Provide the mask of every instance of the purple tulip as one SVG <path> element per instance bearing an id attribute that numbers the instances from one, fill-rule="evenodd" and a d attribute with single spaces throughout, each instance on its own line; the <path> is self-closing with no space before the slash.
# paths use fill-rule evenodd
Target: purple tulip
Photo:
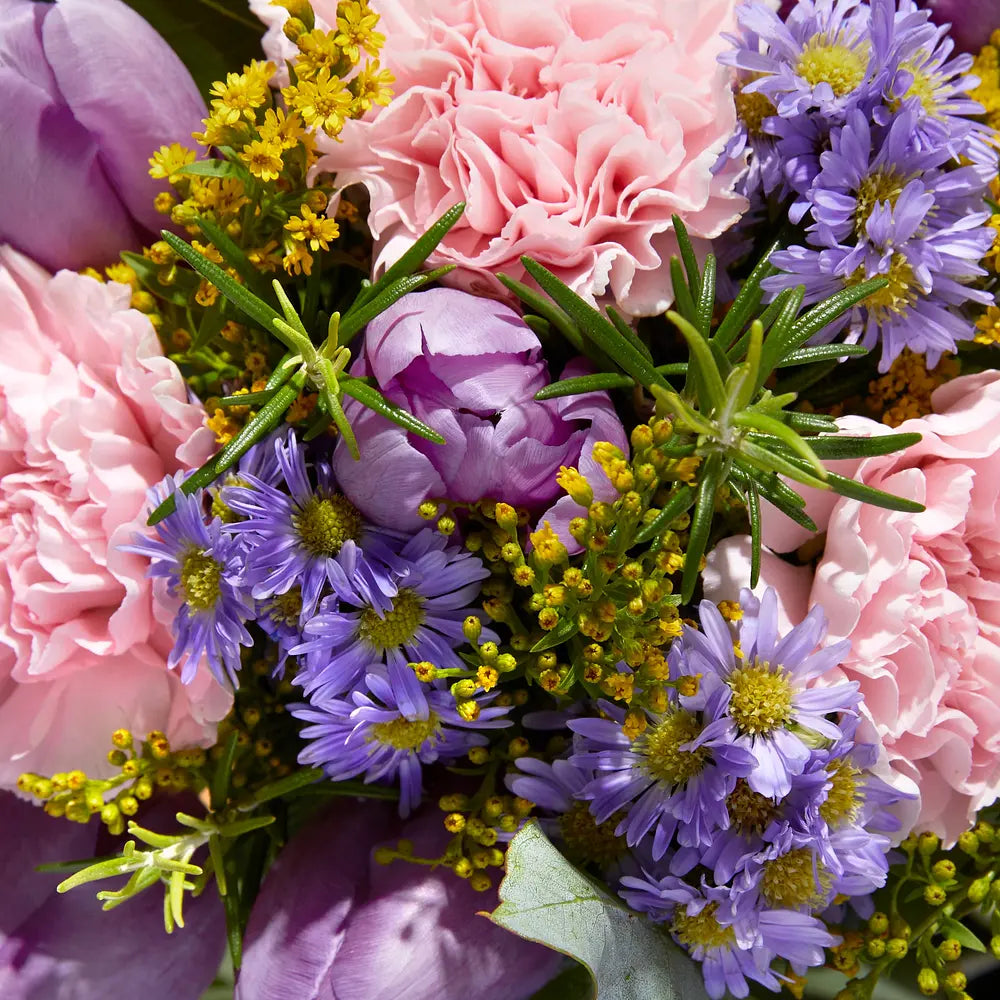
<path id="1" fill-rule="evenodd" d="M 438 855 L 447 839 L 439 814 L 429 813 L 401 827 L 391 806 L 363 803 L 329 810 L 287 844 L 267 876 L 249 920 L 235 1000 L 524 1000 L 556 974 L 561 955 L 508 933 L 478 914 L 496 906 L 495 893 L 477 893 L 450 871 L 398 861 L 384 867 L 372 861 L 372 848 L 377 842 L 402 835 L 414 841 L 416 855 Z"/>
<path id="2" fill-rule="evenodd" d="M 983 46 L 989 42 L 991 32 L 1000 27 L 1000 0 L 924 0 L 919 5 L 928 8 L 931 12 L 931 19 L 938 24 L 952 24 L 948 34 L 955 42 L 958 51 L 967 51 L 975 54 Z"/>
<path id="3" fill-rule="evenodd" d="M 424 499 L 445 497 L 467 503 L 487 497 L 540 511 L 560 493 L 554 478 L 560 467 L 588 463 L 594 442 L 606 439 L 625 449 L 625 432 L 606 393 L 598 392 L 538 402 L 532 396 L 550 380 L 536 335 L 512 309 L 494 300 L 449 288 L 437 288 L 404 296 L 367 326 L 363 352 L 352 372 L 371 375 L 384 395 L 444 435 L 446 445 L 434 444 L 404 430 L 360 404 L 350 403 L 345 408 L 358 439 L 362 461 L 355 464 L 343 444 L 335 451 L 334 470 L 348 497 L 369 520 L 391 528 L 416 528 L 422 524 L 416 509 Z M 563 376 L 583 374 L 584 368 L 571 366 Z"/>
<path id="4" fill-rule="evenodd" d="M 59 896 L 54 888 L 67 874 L 41 874 L 33 870 L 38 864 L 84 858 L 113 851 L 108 837 L 98 835 L 97 820 L 86 826 L 47 816 L 41 808 L 0 791 L 0 854 L 3 858 L 4 887 L 0 895 L 0 996 L 7 1000 L 89 1000 L 96 997 L 141 998 L 145 1000 L 197 1000 L 214 978 L 225 945 L 223 912 L 216 893 L 211 889 L 184 904 L 185 926 L 168 936 L 163 927 L 163 893 L 155 886 L 113 910 L 104 913 L 94 895 L 99 888 L 118 888 L 123 879 L 79 887 Z M 171 809 L 154 809 L 139 818 L 156 829 L 172 829 L 150 813 L 160 813 L 164 822 L 177 807 L 175 802 Z"/>
<path id="5" fill-rule="evenodd" d="M 174 52 L 144 19 L 119 0 L 59 0 L 50 4 L 27 0 L 0 0 L 0 237 L 0 243 L 7 242 L 52 270 L 107 264 L 115 260 L 122 249 L 138 249 L 147 235 L 160 229 L 165 221 L 153 208 L 153 199 L 163 185 L 148 176 L 148 159 L 162 144 L 187 143 L 207 111 L 192 79 Z"/>

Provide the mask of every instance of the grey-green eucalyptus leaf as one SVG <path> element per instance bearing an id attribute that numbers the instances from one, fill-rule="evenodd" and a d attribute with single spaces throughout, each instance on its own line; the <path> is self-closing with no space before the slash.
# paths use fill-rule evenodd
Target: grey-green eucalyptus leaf
<path id="1" fill-rule="evenodd" d="M 569 955 L 587 967 L 593 979 L 592 1000 L 707 1000 L 699 967 L 666 936 L 645 918 L 630 911 L 572 866 L 532 821 L 513 838 L 507 853 L 507 874 L 499 888 L 501 903 L 491 915 L 494 922 L 514 933 Z"/>

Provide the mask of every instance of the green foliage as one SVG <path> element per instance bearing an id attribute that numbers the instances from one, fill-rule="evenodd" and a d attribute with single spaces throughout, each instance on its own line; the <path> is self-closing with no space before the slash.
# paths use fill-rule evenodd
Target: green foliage
<path id="1" fill-rule="evenodd" d="M 677 947 L 668 936 L 643 917 L 629 910 L 571 865 L 549 841 L 533 821 L 512 838 L 507 855 L 507 874 L 499 888 L 500 905 L 490 914 L 493 921 L 508 930 L 573 957 L 589 970 L 591 981 L 589 995 L 596 1000 L 707 1000 L 699 966 Z"/>
<path id="2" fill-rule="evenodd" d="M 163 231 L 163 240 L 204 279 L 212 283 L 229 302 L 286 348 L 287 352 L 272 374 L 263 393 L 253 394 L 262 407 L 223 448 L 183 482 L 182 491 L 188 495 L 211 484 L 233 466 L 252 446 L 276 428 L 300 392 L 307 387 L 319 393 L 318 418 L 305 436 L 310 440 L 334 423 L 356 460 L 359 456 L 356 440 L 341 404 L 345 394 L 409 431 L 435 443 L 444 443 L 443 437 L 413 415 L 396 406 L 364 380 L 344 374 L 352 356 L 346 343 L 372 319 L 401 297 L 444 275 L 451 267 L 443 267 L 424 274 L 414 274 L 465 210 L 461 203 L 447 211 L 382 278 L 373 283 L 365 283 L 353 303 L 342 316 L 336 312 L 330 318 L 320 347 L 278 281 L 273 281 L 269 302 L 262 295 L 261 279 L 239 247 L 209 222 L 199 223 L 227 264 L 243 278 L 243 284 L 174 233 Z M 172 494 L 153 511 L 147 523 L 154 525 L 175 510 L 176 501 Z M 248 405 L 247 394 L 221 398 L 221 405 Z"/>
<path id="3" fill-rule="evenodd" d="M 537 395 L 540 399 L 601 389 L 641 388 L 653 396 L 658 414 L 672 417 L 675 434 L 661 446 L 665 456 L 693 455 L 701 459 L 681 589 L 682 600 L 691 601 L 697 582 L 700 562 L 711 540 L 714 515 L 724 491 L 738 498 L 747 509 L 753 543 L 752 585 L 756 585 L 760 561 L 760 498 L 765 499 L 799 523 L 815 531 L 801 495 L 787 484 L 788 480 L 894 510 L 918 512 L 924 507 L 826 471 L 823 460 L 886 454 L 912 445 L 920 436 L 900 433 L 869 439 L 839 435 L 833 417 L 795 412 L 796 392 L 775 393 L 765 385 L 777 369 L 824 370 L 822 366 L 865 352 L 855 345 L 804 346 L 820 330 L 886 284 L 880 277 L 841 291 L 802 313 L 804 287 L 783 290 L 763 311 L 761 281 L 774 271 L 765 255 L 743 285 L 735 301 L 712 334 L 716 265 L 711 254 L 700 270 L 682 220 L 673 218 L 682 257 L 671 262 L 676 309 L 666 314 L 685 342 L 688 361 L 657 366 L 648 348 L 612 309 L 607 316 L 588 304 L 537 262 L 523 257 L 522 264 L 552 301 L 506 277 L 504 283 L 579 348 L 585 350 L 601 372 L 552 384 Z M 690 487 L 678 484 L 663 508 L 686 510 L 690 505 Z M 637 541 L 653 539 L 660 521 L 650 524 Z M 674 385 L 669 378 L 684 375 L 684 386 Z"/>

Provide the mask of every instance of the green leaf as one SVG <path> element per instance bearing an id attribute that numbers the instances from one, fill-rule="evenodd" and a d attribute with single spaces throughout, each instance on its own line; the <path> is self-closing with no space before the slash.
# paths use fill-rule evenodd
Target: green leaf
<path id="1" fill-rule="evenodd" d="M 459 202 L 446 211 L 394 264 L 389 267 L 379 280 L 363 289 L 348 312 L 358 309 L 399 279 L 409 276 L 423 265 L 429 255 L 438 245 L 447 233 L 460 219 L 466 207 L 464 202 Z"/>
<path id="2" fill-rule="evenodd" d="M 735 415 L 732 422 L 737 426 L 752 429 L 778 438 L 784 446 L 808 463 L 820 479 L 825 479 L 826 471 L 807 441 L 781 421 L 764 413 L 744 412 Z"/>
<path id="3" fill-rule="evenodd" d="M 652 355 L 648 347 L 639 337 L 637 333 L 625 319 L 614 307 L 610 305 L 606 307 L 606 312 L 613 324 L 620 334 L 631 342 L 639 351 L 645 355 L 648 360 L 652 361 Z"/>
<path id="4" fill-rule="evenodd" d="M 678 258 L 672 257 L 669 265 L 676 309 L 691 322 L 695 322 L 697 318 L 697 310 L 684 274 L 682 265 Z"/>
<path id="5" fill-rule="evenodd" d="M 490 916 L 494 922 L 512 932 L 573 957 L 587 968 L 591 977 L 589 997 L 602 1000 L 708 1000 L 699 967 L 674 944 L 670 938 L 641 915 L 626 910 L 617 900 L 574 868 L 547 839 L 533 820 L 514 836 L 507 851 L 507 873 L 499 888 L 500 904 Z M 578 993 L 574 1000 L 584 1000 Z"/>
<path id="6" fill-rule="evenodd" d="M 546 650 L 562 644 L 577 634 L 578 626 L 575 617 L 571 615 L 561 619 L 554 629 L 548 632 L 537 642 L 532 646 L 530 651 L 534 653 Z"/>
<path id="7" fill-rule="evenodd" d="M 264 329 L 274 333 L 274 320 L 283 318 L 272 307 L 234 280 L 226 271 L 197 251 L 186 242 L 171 232 L 163 230 L 161 236 L 181 258 L 185 260 L 195 271 L 218 288 L 222 294 L 247 316 L 254 320 Z"/>
<path id="8" fill-rule="evenodd" d="M 869 352 L 868 348 L 855 344 L 827 344 L 803 348 L 790 352 L 773 367 L 780 368 L 816 363 L 820 361 L 835 360 L 848 357 L 857 357 L 865 355 Z"/>
<path id="9" fill-rule="evenodd" d="M 159 282 L 158 276 L 165 268 L 161 265 L 156 265 L 150 260 L 140 254 L 125 251 L 120 254 L 121 259 L 132 268 L 142 286 L 156 296 L 163 299 L 173 305 L 184 309 L 189 305 L 197 284 L 197 277 L 179 269 L 173 285 L 164 285 Z"/>
<path id="10" fill-rule="evenodd" d="M 207 216 L 199 216 L 196 222 L 203 235 L 220 253 L 226 262 L 243 278 L 245 285 L 261 298 L 266 299 L 270 291 L 266 281 L 260 271 L 255 268 L 243 250 L 215 220 Z"/>
<path id="11" fill-rule="evenodd" d="M 407 411 L 402 409 L 389 401 L 376 389 L 356 379 L 349 377 L 340 377 L 340 387 L 344 393 L 407 430 L 434 443 L 444 444 L 445 440 L 442 435 Z"/>
<path id="12" fill-rule="evenodd" d="M 503 273 L 496 275 L 501 283 L 511 291 L 531 310 L 561 333 L 571 344 L 577 352 L 595 358 L 596 349 L 583 337 L 570 318 L 548 298 L 521 282 Z M 609 360 L 600 366 L 606 368 L 610 366 Z"/>
<path id="13" fill-rule="evenodd" d="M 601 372 L 594 374 L 575 377 L 561 380 L 544 387 L 535 394 L 534 398 L 539 401 L 549 399 L 601 390 L 627 389 L 636 384 L 631 377 L 607 372 Z"/>
<path id="14" fill-rule="evenodd" d="M 762 530 L 760 506 L 760 495 L 756 482 L 751 478 L 748 483 L 747 498 L 747 508 L 751 531 L 751 561 L 750 584 L 751 589 L 757 586 L 759 579 L 761 558 L 762 536 Z"/>
<path id="15" fill-rule="evenodd" d="M 234 730 L 224 744 L 222 755 L 217 759 L 210 787 L 210 800 L 213 811 L 218 811 L 224 808 L 227 802 L 231 775 L 237 745 L 238 733 Z"/>
<path id="16" fill-rule="evenodd" d="M 798 348 L 823 328 L 874 292 L 884 288 L 889 282 L 884 278 L 873 278 L 841 291 L 818 304 L 798 319 L 791 329 L 781 357 Z"/>
<path id="17" fill-rule="evenodd" d="M 798 285 L 791 289 L 789 294 L 763 343 L 758 381 L 760 385 L 774 369 L 782 358 L 789 353 L 794 321 L 798 315 L 806 290 L 804 285 Z M 795 347 L 800 345 L 796 342 Z"/>
<path id="18" fill-rule="evenodd" d="M 780 243 L 776 242 L 768 249 L 755 266 L 741 288 L 730 308 L 720 323 L 713 338 L 722 350 L 727 350 L 740 333 L 747 321 L 756 314 L 763 294 L 759 283 L 776 271 L 769 262 L 770 255 L 778 249 Z"/>
<path id="19" fill-rule="evenodd" d="M 374 285 L 370 288 L 377 288 L 376 294 L 367 298 L 359 308 L 356 301 L 340 320 L 339 331 L 339 343 L 346 344 L 373 319 L 383 312 L 404 295 L 419 289 L 454 269 L 454 265 L 449 264 L 426 273 L 402 277 L 390 283 Z"/>
<path id="20" fill-rule="evenodd" d="M 289 382 L 281 387 L 271 398 L 224 448 L 183 482 L 180 492 L 189 495 L 213 482 L 239 460 L 254 444 L 265 436 L 276 426 L 282 415 L 298 395 L 305 382 L 305 372 L 301 370 L 293 375 Z M 172 493 L 152 512 L 147 520 L 147 526 L 153 526 L 176 510 L 176 498 Z"/>
<path id="21" fill-rule="evenodd" d="M 689 531 L 689 538 L 685 556 L 681 587 L 681 596 L 684 604 L 691 600 L 700 572 L 700 561 L 706 550 L 713 517 L 716 493 L 723 480 L 723 457 L 718 453 L 713 453 L 704 461 L 700 474 L 694 510 Z"/>
<path id="22" fill-rule="evenodd" d="M 666 387 L 666 382 L 644 355 L 619 333 L 612 323 L 570 289 L 543 266 L 525 255 L 521 260 L 524 267 L 540 286 L 564 311 L 595 344 L 627 373 L 645 386 L 659 385 Z"/>
<path id="23" fill-rule="evenodd" d="M 986 947 L 976 934 L 963 924 L 951 917 L 943 916 L 938 923 L 939 932 L 944 936 L 958 940 L 963 947 L 981 953 L 986 953 Z"/>
<path id="24" fill-rule="evenodd" d="M 708 338 L 711 333 L 711 322 L 715 304 L 716 288 L 716 257 L 712 254 L 707 254 L 701 286 L 701 294 L 697 308 L 697 321 L 696 326 L 703 337 Z"/>
<path id="25" fill-rule="evenodd" d="M 816 456 L 823 459 L 860 458 L 885 455 L 908 448 L 922 439 L 919 433 L 902 433 L 863 437 L 856 437 L 840 435 L 832 435 L 810 438 L 808 442 Z"/>
<path id="26" fill-rule="evenodd" d="M 911 513 L 921 513 L 926 509 L 923 504 L 909 499 L 896 496 L 828 471 L 827 482 L 832 489 L 841 496 L 867 503 L 889 510 Z"/>
<path id="27" fill-rule="evenodd" d="M 697 328 L 673 310 L 669 310 L 666 315 L 680 331 L 687 342 L 691 355 L 691 362 L 688 372 L 696 371 L 704 388 L 705 398 L 699 400 L 699 407 L 702 414 L 711 414 L 723 407 L 725 400 L 725 393 L 723 380 L 717 364 L 707 341 Z"/>
<path id="28" fill-rule="evenodd" d="M 694 249 L 684 222 L 678 215 L 674 214 L 671 218 L 686 273 L 688 287 L 693 301 L 697 301 L 701 298 L 702 282 Z"/>
<path id="29" fill-rule="evenodd" d="M 642 528 L 635 537 L 635 544 L 641 544 L 650 540 L 660 534 L 673 521 L 688 510 L 695 500 L 696 492 L 694 488 L 686 484 L 682 484 L 675 487 L 667 502 L 661 509 L 654 519 Z"/>

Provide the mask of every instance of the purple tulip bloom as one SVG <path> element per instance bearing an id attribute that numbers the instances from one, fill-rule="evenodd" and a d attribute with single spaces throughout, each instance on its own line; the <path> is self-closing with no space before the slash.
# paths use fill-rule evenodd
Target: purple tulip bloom
<path id="1" fill-rule="evenodd" d="M 288 844 L 265 879 L 248 924 L 235 1000 L 464 1000 L 525 1000 L 557 972 L 562 956 L 505 931 L 478 914 L 495 906 L 495 894 L 477 893 L 449 870 L 397 861 L 385 867 L 372 861 L 372 846 L 400 834 L 413 842 L 416 855 L 437 856 L 448 838 L 435 811 L 401 826 L 389 806 L 366 803 L 329 810 Z"/>
<path id="2" fill-rule="evenodd" d="M 113 849 L 96 820 L 86 826 L 50 817 L 40 808 L 0 791 L 0 851 L 4 859 L 4 890 L 0 895 L 0 995 L 6 1000 L 50 1000 L 54 998 L 141 997 L 145 1000 L 197 1000 L 212 981 L 224 950 L 224 918 L 218 896 L 212 889 L 184 902 L 185 928 L 167 936 L 163 923 L 163 894 L 155 885 L 120 907 L 103 913 L 90 885 L 59 896 L 54 889 L 67 873 L 37 873 L 35 865 L 105 854 Z M 171 813 L 167 808 L 158 822 L 142 815 L 139 821 L 160 829 Z"/>
<path id="3" fill-rule="evenodd" d="M 932 21 L 942 25 L 950 25 L 949 35 L 955 42 L 959 50 L 975 53 L 989 42 L 991 32 L 1000 26 L 1000 0 L 924 0 L 920 5 L 930 10 Z"/>
<path id="4" fill-rule="evenodd" d="M 123 248 L 138 249 L 146 236 L 162 227 L 163 219 L 153 208 L 153 199 L 162 186 L 148 175 L 148 159 L 163 143 L 188 142 L 207 111 L 192 79 L 174 52 L 144 19 L 119 0 L 58 0 L 54 3 L 36 3 L 29 0 L 0 0 L 0 91 L 5 96 L 0 109 L 0 242 L 8 242 L 52 270 L 111 263 Z"/>
<path id="5" fill-rule="evenodd" d="M 416 509 L 425 498 L 443 498 L 471 502 L 487 497 L 535 509 L 547 507 L 560 492 L 554 478 L 560 466 L 583 464 L 597 440 L 609 440 L 623 449 L 627 446 L 623 429 L 605 392 L 538 402 L 532 396 L 550 380 L 536 335 L 510 307 L 449 287 L 408 294 L 367 325 L 364 353 L 352 369 L 355 374 L 373 376 L 380 391 L 444 435 L 446 445 L 435 444 L 413 435 L 356 402 L 344 406 L 360 445 L 362 461 L 356 464 L 341 444 L 335 452 L 334 469 L 350 501 L 371 521 L 394 528 L 413 529 L 422 525 Z"/>

